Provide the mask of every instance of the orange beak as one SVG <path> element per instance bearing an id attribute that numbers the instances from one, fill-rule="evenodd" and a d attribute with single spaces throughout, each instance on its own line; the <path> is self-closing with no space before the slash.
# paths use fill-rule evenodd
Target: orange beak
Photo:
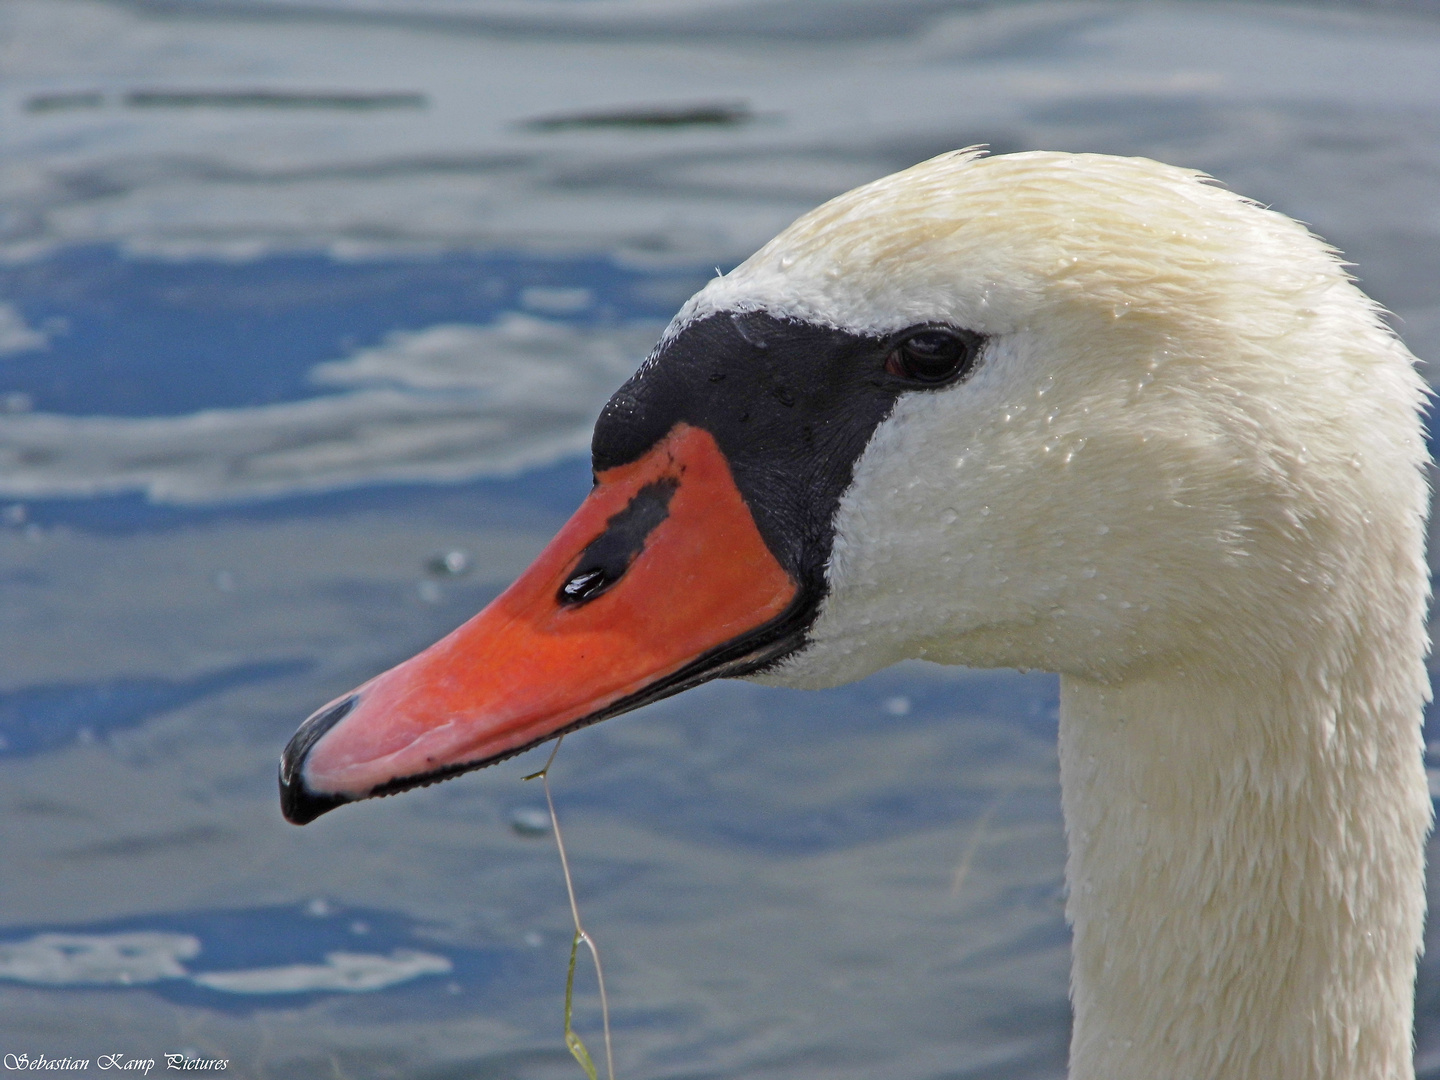
<path id="1" fill-rule="evenodd" d="M 430 648 L 324 707 L 302 725 L 283 754 L 280 779 L 283 813 L 300 825 L 343 803 L 426 784 L 506 758 L 551 738 L 721 675 L 749 671 L 793 646 L 794 614 L 801 588 L 768 549 L 713 436 L 682 422 L 639 459 L 598 474 L 595 489 L 523 576 L 479 614 Z"/>

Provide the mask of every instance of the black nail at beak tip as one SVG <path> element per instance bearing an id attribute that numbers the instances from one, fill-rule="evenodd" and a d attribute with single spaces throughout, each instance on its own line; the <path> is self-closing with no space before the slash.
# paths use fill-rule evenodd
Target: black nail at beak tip
<path id="1" fill-rule="evenodd" d="M 287 785 L 282 777 L 280 785 L 281 807 L 282 813 L 286 820 L 295 825 L 305 825 L 327 812 L 351 800 L 329 795 L 317 795 L 306 789 L 302 781 Z"/>
<path id="2" fill-rule="evenodd" d="M 283 816 L 294 825 L 305 825 L 332 809 L 352 800 L 336 795 L 315 793 L 309 790 L 304 781 L 303 768 L 306 757 L 323 736 L 353 710 L 359 699 L 358 693 L 352 695 L 315 713 L 304 722 L 287 745 L 282 755 L 279 776 L 280 801 Z"/>

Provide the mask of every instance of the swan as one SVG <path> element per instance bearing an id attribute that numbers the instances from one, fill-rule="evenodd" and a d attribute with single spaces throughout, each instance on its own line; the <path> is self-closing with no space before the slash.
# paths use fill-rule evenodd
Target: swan
<path id="1" fill-rule="evenodd" d="M 436 645 L 320 709 L 297 731 L 281 762 L 282 810 L 298 824 L 346 802 L 435 782 L 720 675 L 804 688 L 843 684 L 903 659 L 1058 671 L 1068 919 L 1073 928 L 1071 1076 L 1078 1080 L 1412 1078 L 1413 983 L 1425 909 L 1423 851 L 1433 815 L 1422 760 L 1420 716 L 1427 697 L 1424 443 L 1418 413 L 1426 392 L 1409 355 L 1327 246 L 1299 225 L 1192 172 L 1142 159 L 1041 152 L 994 156 L 958 150 L 851 191 L 810 212 L 686 303 L 636 374 L 610 399 L 594 429 L 595 489 L 534 564 L 489 607 Z"/>

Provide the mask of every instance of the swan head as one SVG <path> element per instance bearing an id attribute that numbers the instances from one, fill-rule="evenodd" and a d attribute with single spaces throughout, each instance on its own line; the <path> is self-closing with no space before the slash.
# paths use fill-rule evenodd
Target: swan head
<path id="1" fill-rule="evenodd" d="M 835 514 L 826 593 L 805 645 L 760 678 L 804 687 L 846 682 L 909 656 L 975 666 L 1026 666 L 1112 682 L 1155 663 L 1283 664 L 1295 651 L 1293 612 L 1318 610 L 1313 594 L 1391 588 L 1405 596 L 1426 573 L 1415 555 L 1426 502 L 1418 467 L 1426 458 L 1414 418 L 1424 392 L 1410 356 L 1347 276 L 1335 254 L 1299 225 L 1189 172 L 1146 160 L 1039 153 L 985 159 L 960 151 L 851 192 L 801 219 L 731 274 L 713 281 L 682 311 L 669 335 L 712 312 L 755 312 L 882 337 L 920 326 L 962 327 L 982 341 L 972 368 L 946 385 L 901 394 L 862 452 Z"/>
<path id="2" fill-rule="evenodd" d="M 1426 508 L 1416 411 L 1424 391 L 1409 357 L 1327 247 L 1297 224 L 1183 170 L 1140 159 L 1036 152 L 994 158 L 962 150 L 864 186 L 815 209 L 686 303 L 644 365 L 607 405 L 594 433 L 595 492 L 529 572 L 483 614 L 428 651 L 321 710 L 296 734 L 281 769 L 286 815 L 302 822 L 339 803 L 425 783 L 497 760 L 552 736 L 723 674 L 803 687 L 845 683 L 905 658 L 1044 669 L 1104 682 L 1126 679 L 1156 663 L 1284 667 L 1305 627 L 1292 614 L 1352 611 L 1332 598 L 1393 590 L 1405 612 L 1426 578 L 1417 538 Z"/>

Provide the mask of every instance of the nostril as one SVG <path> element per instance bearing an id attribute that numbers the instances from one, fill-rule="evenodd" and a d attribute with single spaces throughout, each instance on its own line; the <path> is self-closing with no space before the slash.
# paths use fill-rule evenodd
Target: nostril
<path id="1" fill-rule="evenodd" d="M 591 568 L 574 574 L 562 587 L 558 599 L 563 604 L 577 604 L 593 598 L 612 583 L 611 577 L 601 568 Z"/>
<path id="2" fill-rule="evenodd" d="M 669 515 L 669 505 L 680 483 L 676 477 L 663 477 L 640 488 L 622 510 L 607 519 L 605 531 L 589 543 L 579 556 L 578 567 L 556 593 L 556 602 L 562 606 L 577 606 L 599 597 L 623 577 L 645 546 L 650 535 Z"/>

